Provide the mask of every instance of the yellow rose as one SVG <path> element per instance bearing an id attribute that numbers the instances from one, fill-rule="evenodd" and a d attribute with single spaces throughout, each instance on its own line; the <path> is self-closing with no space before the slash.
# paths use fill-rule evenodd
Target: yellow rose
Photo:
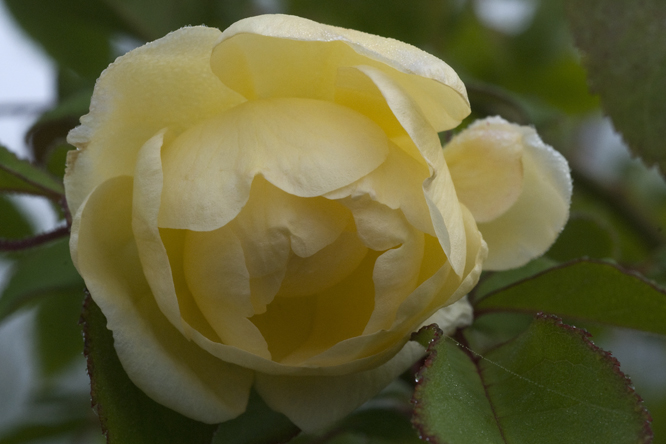
<path id="1" fill-rule="evenodd" d="M 423 322 L 438 322 L 446 332 L 471 322 L 471 306 L 462 297 L 476 284 L 487 249 L 472 214 L 488 225 L 518 204 L 528 168 L 511 149 L 500 149 L 496 157 L 510 167 L 510 193 L 497 208 L 485 209 L 486 195 L 466 177 L 477 172 L 467 159 L 484 155 L 464 147 L 441 149 L 437 133 L 455 127 L 470 111 L 464 86 L 451 67 L 407 43 L 323 25 L 296 17 L 273 15 L 241 20 L 223 32 L 205 27 L 184 28 L 120 57 L 99 77 L 89 111 L 67 140 L 79 149 L 70 153 L 65 181 L 68 204 L 73 214 L 71 254 L 94 299 L 107 318 L 119 358 L 132 381 L 153 399 L 187 416 L 209 423 L 226 421 L 244 412 L 252 385 L 270 407 L 283 413 L 304 430 L 314 430 L 342 417 L 379 391 L 423 354 L 423 348 L 407 339 Z M 524 257 L 542 253 L 554 237 Z M 450 151 L 455 169 L 448 169 L 445 154 Z M 483 164 L 484 171 L 493 176 L 492 165 Z M 507 237 L 516 230 L 501 226 Z"/>
<path id="2" fill-rule="evenodd" d="M 488 245 L 489 253 L 483 265 L 484 270 L 504 270 L 524 265 L 530 260 L 544 253 L 552 244 L 568 219 L 572 188 L 572 183 L 568 163 L 561 154 L 544 144 L 533 128 L 512 124 L 499 117 L 491 117 L 475 122 L 451 140 L 444 148 L 444 155 L 460 200 L 471 212 L 484 239 Z"/>

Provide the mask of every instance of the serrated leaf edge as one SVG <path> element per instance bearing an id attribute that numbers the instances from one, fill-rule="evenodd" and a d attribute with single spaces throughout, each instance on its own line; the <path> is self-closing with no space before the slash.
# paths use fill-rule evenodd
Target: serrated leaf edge
<path id="1" fill-rule="evenodd" d="M 590 339 L 592 335 L 587 330 L 563 323 L 561 318 L 555 315 L 540 312 L 535 315 L 535 319 L 542 319 L 550 322 L 559 327 L 575 333 L 594 353 L 599 354 L 607 361 L 611 362 L 613 372 L 624 381 L 628 396 L 634 398 L 636 402 L 636 410 L 644 419 L 639 443 L 644 444 L 650 444 L 654 437 L 651 426 L 652 418 L 644 403 L 642 397 L 636 392 L 630 377 L 621 371 L 619 361 L 608 351 L 601 349 Z M 432 365 L 437 356 L 435 348 L 441 340 L 452 339 L 441 334 L 430 341 L 426 351 L 427 355 L 422 366 L 415 375 L 416 385 L 411 402 L 413 406 L 412 426 L 417 430 L 420 439 L 435 444 L 446 444 L 436 436 L 429 433 L 420 418 L 419 412 L 424 408 L 417 397 L 427 379 L 424 374 Z M 470 358 L 480 375 L 478 363 L 483 357 L 459 341 L 455 341 Z M 492 404 L 488 398 L 494 417 L 497 422 L 500 433 L 505 442 L 507 443 Z M 486 384 L 482 377 L 480 378 L 487 396 Z M 517 339 L 514 338 L 496 347 L 500 347 Z M 464 342 L 464 338 L 458 329 L 457 335 Z M 412 335 L 418 334 L 420 330 Z"/>

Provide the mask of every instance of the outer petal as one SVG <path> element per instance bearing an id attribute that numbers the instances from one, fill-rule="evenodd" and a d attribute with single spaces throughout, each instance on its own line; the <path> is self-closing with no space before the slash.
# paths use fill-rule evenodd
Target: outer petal
<path id="1" fill-rule="evenodd" d="M 494 220 L 514 205 L 522 191 L 523 180 L 522 145 L 523 134 L 519 131 L 507 131 L 506 125 L 493 124 L 489 119 L 477 121 L 453 138 L 445 147 L 444 154 L 460 201 L 467 206 L 478 223 Z"/>
<path id="2" fill-rule="evenodd" d="M 485 270 L 502 270 L 521 266 L 530 260 L 543 254 L 552 244 L 568 219 L 572 188 L 572 183 L 568 164 L 562 155 L 542 142 L 534 129 L 511 124 L 498 117 L 493 117 L 480 122 L 475 125 L 479 132 L 478 137 L 497 137 L 492 134 L 485 134 L 480 130 L 486 127 L 490 128 L 492 133 L 503 131 L 510 134 L 510 139 L 518 134 L 517 140 L 522 151 L 523 182 L 520 194 L 511 207 L 495 219 L 478 223 L 478 227 L 488 245 L 489 251 L 488 258 L 484 264 Z"/>
<path id="3" fill-rule="evenodd" d="M 97 82 L 91 102 L 90 113 L 81 118 L 81 125 L 69 133 L 68 141 L 83 151 L 70 151 L 68 161 L 68 171 L 65 180 L 69 208 L 74 214 L 88 193 L 97 185 L 109 178 L 119 175 L 133 175 L 136 156 L 142 145 L 160 129 L 167 127 L 176 134 L 196 123 L 245 100 L 221 83 L 210 69 L 210 54 L 215 42 L 219 37 L 220 31 L 213 28 L 193 27 L 180 29 L 158 40 L 138 48 L 119 58 L 103 72 Z"/>
<path id="4" fill-rule="evenodd" d="M 408 342 L 394 358 L 374 369 L 343 376 L 276 376 L 257 373 L 255 387 L 270 407 L 284 414 L 306 432 L 320 429 L 340 419 L 374 396 L 399 375 L 405 371 L 424 354 L 423 347 L 413 342 Z M 470 324 L 472 320 L 472 308 L 467 300 L 463 299 L 450 306 L 441 309 L 427 320 L 423 325 L 435 323 L 447 334 L 453 333 L 456 329 Z"/>
<path id="5" fill-rule="evenodd" d="M 438 325 L 441 330 L 447 335 L 451 335 L 459 328 L 463 328 L 472 324 L 473 320 L 473 307 L 469 302 L 467 296 L 465 296 L 453 304 L 440 309 L 423 323 L 422 326 L 427 326 L 434 323 Z"/>
<path id="6" fill-rule="evenodd" d="M 342 418 L 378 393 L 400 374 L 405 371 L 425 353 L 423 349 L 418 343 L 408 342 L 400 352 L 386 363 L 374 369 L 342 376 L 279 376 L 257 373 L 255 387 L 257 391 L 271 408 L 286 415 L 289 419 L 306 432 L 316 431 Z"/>
<path id="7" fill-rule="evenodd" d="M 331 100 L 336 71 L 340 67 L 360 65 L 371 65 L 385 72 L 413 97 L 431 125 L 439 131 L 455 127 L 469 112 L 469 106 L 464 85 L 453 70 L 442 61 L 425 52 L 405 43 L 356 31 L 319 24 L 303 18 L 283 15 L 264 15 L 238 21 L 224 31 L 212 58 L 212 67 L 224 83 L 248 98 L 263 97 L 308 97 Z"/>
<path id="8" fill-rule="evenodd" d="M 184 338 L 180 332 L 169 323 L 157 306 L 143 274 L 131 227 L 132 177 L 121 176 L 109 180 L 97 187 L 80 209 L 75 218 L 72 229 L 71 247 L 76 253 L 78 269 L 83 276 L 94 300 L 100 306 L 108 321 L 107 327 L 113 331 L 115 347 L 121 362 L 132 381 L 154 400 L 187 416 L 209 423 L 214 423 L 231 419 L 244 411 L 253 377 L 251 371 L 218 360 Z"/>

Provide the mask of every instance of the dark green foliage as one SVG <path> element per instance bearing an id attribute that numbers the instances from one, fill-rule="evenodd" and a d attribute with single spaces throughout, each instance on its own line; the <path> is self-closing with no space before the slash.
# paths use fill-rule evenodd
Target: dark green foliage
<path id="1" fill-rule="evenodd" d="M 589 80 L 592 90 L 600 95 L 604 109 L 631 148 L 634 154 L 641 157 L 648 164 L 658 164 L 663 173 L 666 169 L 666 43 L 663 37 L 666 18 L 666 3 L 660 0 L 568 0 L 567 13 L 577 46 L 584 52 L 583 62 L 589 73 Z"/>
<path id="2" fill-rule="evenodd" d="M 666 292 L 638 275 L 626 271 L 615 265 L 609 263 L 581 260 L 553 268 L 490 294 L 476 304 L 476 315 L 491 312 L 504 311 L 524 313 L 535 313 L 541 311 L 571 319 L 639 330 L 660 334 L 666 334 Z"/>
<path id="3" fill-rule="evenodd" d="M 526 332 L 506 344 L 480 356 L 449 338 L 443 338 L 430 349 L 431 354 L 419 375 L 419 383 L 414 395 L 415 409 L 414 422 L 423 437 L 434 443 L 465 444 L 524 442 L 545 444 L 569 442 L 600 443 L 642 443 L 651 441 L 650 417 L 614 358 L 593 344 L 585 332 L 563 324 L 554 317 L 538 316 Z"/>

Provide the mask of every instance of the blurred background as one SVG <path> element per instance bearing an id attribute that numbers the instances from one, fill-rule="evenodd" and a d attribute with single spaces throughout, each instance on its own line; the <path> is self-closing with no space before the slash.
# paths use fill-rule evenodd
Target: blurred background
<path id="1" fill-rule="evenodd" d="M 516 123 L 534 125 L 544 140 L 566 156 L 574 173 L 574 197 L 570 223 L 547 257 L 559 263 L 583 256 L 612 260 L 666 286 L 666 253 L 663 230 L 666 220 L 666 185 L 657 171 L 632 158 L 610 121 L 601 114 L 599 97 L 588 93 L 587 78 L 567 23 L 562 0 L 44 0 L 0 0 L 0 144 L 61 177 L 64 172 L 67 133 L 86 112 L 96 77 L 116 56 L 183 26 L 203 24 L 223 29 L 240 18 L 266 13 L 290 13 L 329 24 L 352 28 L 409 42 L 443 59 L 456 70 L 467 86 L 473 113 L 460 128 L 479 116 L 500 115 Z M 92 409 L 78 322 L 83 285 L 69 261 L 66 238 L 41 249 L 0 255 L 0 443 L 103 443 Z M 654 417 L 655 443 L 666 443 L 666 347 L 663 338 L 633 331 L 585 326 L 594 333 L 594 341 L 618 358 Z M 65 224 L 61 209 L 44 198 L 2 194 L 0 198 L 0 237 L 18 239 Z M 44 278 L 35 282 L 36 273 Z"/>

